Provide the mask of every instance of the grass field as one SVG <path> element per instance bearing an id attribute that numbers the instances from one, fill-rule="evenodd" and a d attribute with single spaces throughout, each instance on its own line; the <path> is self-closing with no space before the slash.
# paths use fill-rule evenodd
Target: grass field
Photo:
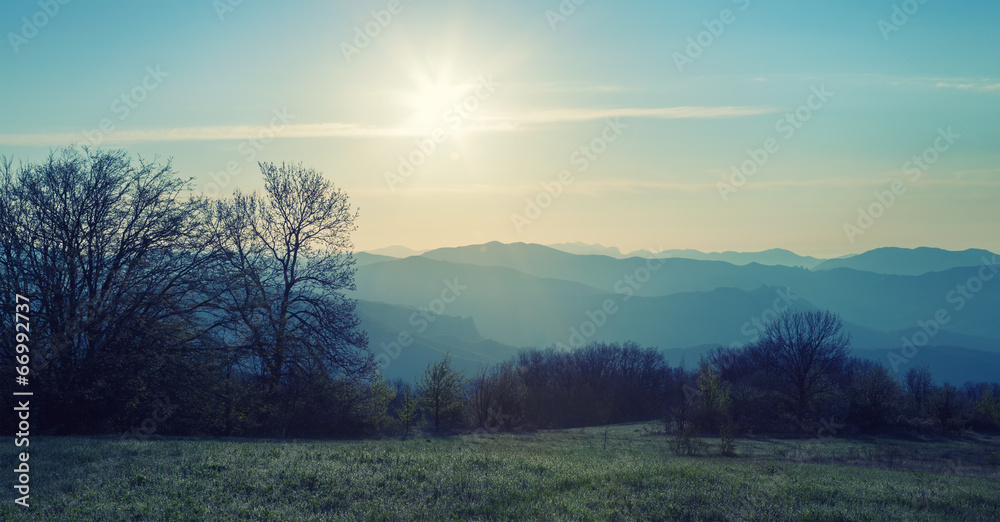
<path id="1" fill-rule="evenodd" d="M 470 434 L 444 438 L 368 441 L 296 441 L 156 439 L 141 442 L 98 438 L 32 438 L 30 509 L 13 504 L 12 473 L 7 473 L 7 495 L 0 510 L 1 520 L 191 520 L 214 519 L 301 520 L 525 519 L 620 520 L 1000 520 L 1000 438 L 926 442 L 883 439 L 737 440 L 737 457 L 721 457 L 710 438 L 701 456 L 679 457 L 670 452 L 663 436 L 649 433 L 653 425 L 619 425 L 609 429 L 599 428 L 519 434 Z M 0 454 L 13 468 L 16 447 L 7 443 Z"/>

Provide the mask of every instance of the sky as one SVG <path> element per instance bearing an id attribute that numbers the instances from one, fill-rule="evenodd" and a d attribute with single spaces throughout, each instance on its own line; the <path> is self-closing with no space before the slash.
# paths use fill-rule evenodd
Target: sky
<path id="1" fill-rule="evenodd" d="M 598 243 L 630 250 L 688 248 L 709 251 L 785 248 L 804 255 L 833 257 L 885 246 L 1000 249 L 1000 3 L 993 1 L 834 1 L 725 0 L 616 2 L 596 0 L 474 2 L 422 0 L 306 1 L 223 0 L 123 1 L 44 0 L 1 4 L 0 155 L 33 162 L 70 143 L 127 150 L 146 159 L 171 159 L 179 176 L 192 179 L 192 191 L 219 196 L 263 188 L 257 161 L 302 163 L 321 171 L 347 193 L 361 214 L 352 240 L 359 251 L 399 244 L 421 249 L 489 242 Z"/>

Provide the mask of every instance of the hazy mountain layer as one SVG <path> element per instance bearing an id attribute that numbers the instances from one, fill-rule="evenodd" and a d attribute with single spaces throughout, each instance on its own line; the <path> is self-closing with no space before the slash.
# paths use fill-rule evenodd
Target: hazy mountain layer
<path id="1" fill-rule="evenodd" d="M 668 351 L 751 342 L 762 324 L 789 307 L 829 309 L 841 315 L 859 353 L 898 349 L 909 342 L 919 347 L 956 346 L 987 358 L 1000 352 L 1000 276 L 1000 267 L 987 264 L 915 275 L 893 275 L 847 269 L 810 271 L 801 268 L 679 259 L 654 260 L 571 254 L 540 245 L 491 243 L 486 245 L 437 250 L 403 260 L 359 255 L 356 296 L 369 302 L 358 306 L 375 348 L 391 344 L 403 330 L 414 339 L 387 374 L 400 376 L 450 351 L 468 369 L 485 362 L 507 359 L 518 347 L 573 346 L 592 341 L 634 341 Z M 970 352 L 941 350 L 926 353 L 955 353 L 961 360 L 956 365 L 975 364 Z"/>
<path id="2" fill-rule="evenodd" d="M 978 266 L 984 263 L 991 263 L 996 255 L 987 250 L 971 249 L 960 251 L 951 251 L 935 248 L 923 247 L 912 249 L 886 247 L 869 251 L 858 255 L 845 258 L 826 260 L 816 266 L 815 270 L 827 270 L 837 268 L 848 268 L 885 274 L 916 275 L 959 267 Z"/>

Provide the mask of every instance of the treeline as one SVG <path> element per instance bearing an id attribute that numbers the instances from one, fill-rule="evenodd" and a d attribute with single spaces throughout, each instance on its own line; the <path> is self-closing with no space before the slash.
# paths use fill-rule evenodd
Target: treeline
<path id="1" fill-rule="evenodd" d="M 912 368 L 898 378 L 877 362 L 852 357 L 819 338 L 800 336 L 799 352 L 771 357 L 765 351 L 782 353 L 763 339 L 741 349 L 719 348 L 702 358 L 694 371 L 669 366 L 659 351 L 630 343 L 594 343 L 570 352 L 553 348 L 524 350 L 514 359 L 467 376 L 453 368 L 448 357 L 430 366 L 417 383 L 394 383 L 401 399 L 390 404 L 388 426 L 395 425 L 403 435 L 419 424 L 430 430 L 532 431 L 536 429 L 582 427 L 634 421 L 662 420 L 668 433 L 730 437 L 740 435 L 815 435 L 824 429 L 827 435 L 906 433 L 928 435 L 957 434 L 969 429 L 985 432 L 1000 432 L 1000 383 L 966 383 L 960 388 L 948 383 L 935 386 L 928 368 Z M 782 323 L 823 324 L 839 329 L 837 317 L 825 312 L 795 312 L 783 315 L 770 328 Z"/>
<path id="2" fill-rule="evenodd" d="M 300 165 L 260 164 L 265 189 L 249 194 L 237 191 L 219 200 L 190 195 L 190 180 L 179 179 L 170 164 L 133 158 L 124 152 L 68 148 L 40 163 L 15 164 L 5 157 L 0 166 L 0 272 L 3 297 L 3 390 L 32 391 L 31 424 L 37 433 L 174 433 L 265 436 L 348 435 L 377 431 L 379 394 L 367 341 L 345 291 L 353 289 L 354 263 L 350 238 L 357 215 L 345 194 L 318 172 Z M 31 330 L 14 336 L 15 308 Z M 29 372 L 15 385 L 15 371 Z"/>
<path id="3" fill-rule="evenodd" d="M 347 290 L 355 288 L 351 238 L 357 215 L 346 195 L 317 171 L 298 165 L 260 164 L 264 190 L 212 199 L 190 194 L 190 180 L 179 179 L 169 163 L 147 162 L 121 152 L 70 148 L 39 164 L 0 162 L 0 286 L 6 308 L 0 316 L 5 339 L 0 367 L 4 400 L 9 404 L 12 391 L 31 391 L 32 433 L 85 434 L 317 437 L 405 436 L 416 431 L 529 430 L 662 419 L 668 431 L 684 434 L 814 433 L 821 427 L 844 432 L 997 430 L 1000 425 L 998 384 L 934 385 L 928 369 L 911 369 L 899 379 L 877 363 L 851 358 L 839 318 L 827 312 L 788 312 L 766 326 L 758 339 L 740 349 L 716 349 L 693 371 L 669 366 L 659 351 L 634 344 L 592 344 L 576 350 L 530 349 L 470 376 L 455 370 L 446 356 L 413 382 L 386 382 L 379 375 Z M 15 336 L 15 311 L 31 330 Z M 27 367 L 23 386 L 13 379 Z"/>

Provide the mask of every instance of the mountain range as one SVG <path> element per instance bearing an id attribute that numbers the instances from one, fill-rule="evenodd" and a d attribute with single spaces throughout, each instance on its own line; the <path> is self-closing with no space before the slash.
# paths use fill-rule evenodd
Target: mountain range
<path id="1" fill-rule="evenodd" d="M 632 341 L 660 348 L 671 362 L 696 363 L 699 355 L 717 346 L 736 346 L 753 340 L 761 325 L 785 309 L 827 309 L 839 314 L 853 338 L 853 352 L 904 371 L 908 365 L 929 364 L 936 378 L 955 381 L 1000 379 L 1000 281 L 995 254 L 984 250 L 880 249 L 837 260 L 816 259 L 777 249 L 753 253 L 724 252 L 691 258 L 676 250 L 627 257 L 588 253 L 587 245 L 491 244 L 438 249 L 403 257 L 367 252 L 356 253 L 358 311 L 376 354 L 382 354 L 386 376 L 410 379 L 446 351 L 465 370 L 509 358 L 522 347 L 575 346 L 592 341 Z M 909 342 L 917 345 L 916 352 L 900 349 Z M 409 345 L 398 346 L 401 332 Z"/>

